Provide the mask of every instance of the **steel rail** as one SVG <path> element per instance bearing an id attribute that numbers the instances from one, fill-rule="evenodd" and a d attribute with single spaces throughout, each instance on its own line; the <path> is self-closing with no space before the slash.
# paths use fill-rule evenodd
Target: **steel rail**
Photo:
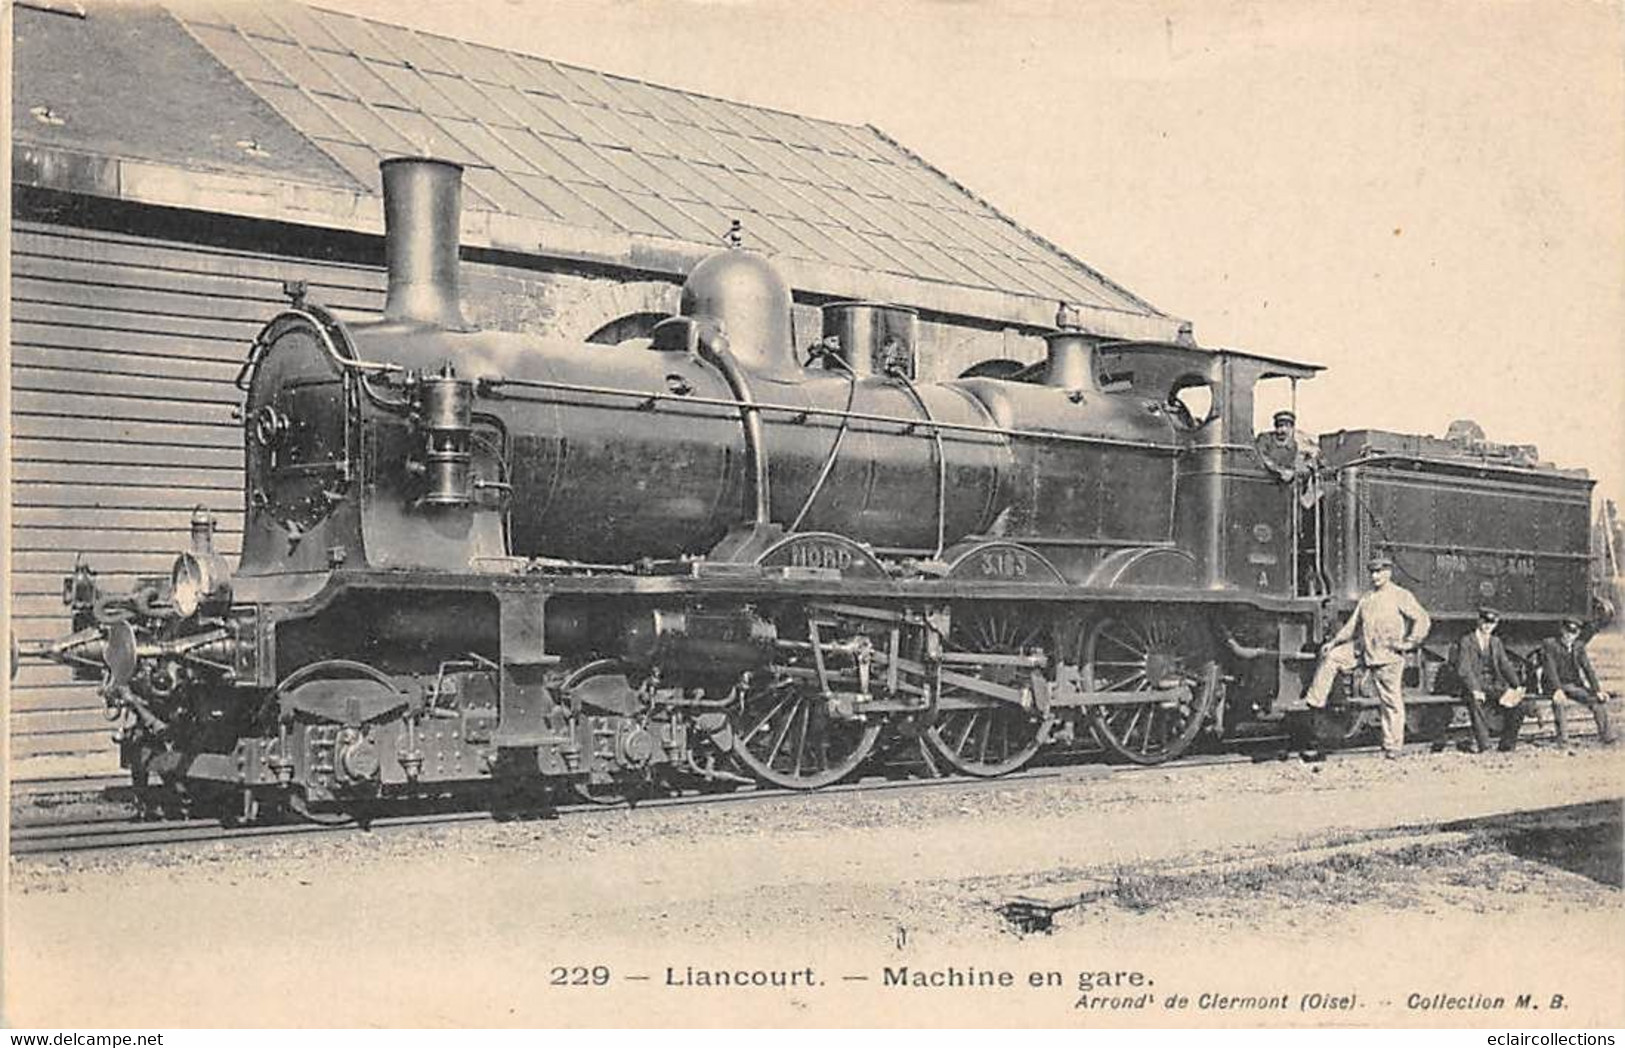
<path id="1" fill-rule="evenodd" d="M 52 827 L 36 826 L 11 835 L 12 855 L 119 849 L 146 845 L 263 838 L 358 829 L 352 822 L 338 825 L 295 823 L 226 827 L 213 820 L 187 820 L 179 822 L 146 824 L 126 822 L 114 827 L 105 817 L 88 823 L 68 822 Z M 995 780 L 961 776 L 926 779 L 845 782 L 812 792 L 764 786 L 743 789 L 733 793 L 696 793 L 654 798 L 631 805 L 607 805 L 584 802 L 558 806 L 557 813 L 574 817 L 624 808 L 644 809 L 683 807 L 722 803 L 758 802 L 793 797 L 805 800 L 864 792 L 938 788 L 957 785 L 974 787 L 1019 779 L 1060 778 L 1061 771 L 1044 767 Z M 487 809 L 382 817 L 370 822 L 369 831 L 402 829 L 438 825 L 493 821 L 493 813 Z"/>
<path id="2" fill-rule="evenodd" d="M 731 793 L 694 792 L 648 799 L 631 805 L 608 805 L 583 802 L 561 805 L 554 809 L 562 817 L 581 818 L 601 813 L 758 803 L 795 798 L 798 803 L 818 803 L 820 798 L 845 797 L 854 794 L 895 794 L 957 787 L 974 791 L 1047 783 L 1059 785 L 1108 779 L 1122 773 L 1194 770 L 1257 762 L 1254 755 L 1246 751 L 1200 755 L 1156 765 L 1108 764 L 1079 760 L 1037 766 L 993 778 L 960 775 L 905 779 L 864 779 L 845 782 L 810 792 L 769 786 L 750 786 Z M 227 841 L 239 841 L 358 830 L 355 824 L 325 825 L 306 822 L 228 827 L 211 820 L 196 819 L 164 823 L 141 823 L 104 816 L 92 819 L 15 826 L 11 839 L 12 856 L 45 855 Z M 380 817 L 369 824 L 367 832 L 393 832 L 430 827 L 500 821 L 489 809 L 478 809 Z M 1337 750 L 1339 757 L 1368 759 L 1380 752 L 1375 745 Z M 1262 736 L 1237 741 L 1249 749 L 1282 741 L 1282 736 Z M 1081 758 L 1098 757 L 1100 751 L 1090 750 L 1075 755 Z"/>

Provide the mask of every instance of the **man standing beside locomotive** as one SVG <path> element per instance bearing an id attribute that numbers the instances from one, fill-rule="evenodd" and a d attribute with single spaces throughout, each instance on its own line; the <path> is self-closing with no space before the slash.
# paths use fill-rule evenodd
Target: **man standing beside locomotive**
<path id="1" fill-rule="evenodd" d="M 1567 744 L 1565 700 L 1572 700 L 1591 709 L 1597 723 L 1599 742 L 1610 746 L 1616 741 L 1607 710 L 1608 695 L 1601 688 L 1584 643 L 1580 640 L 1581 624 L 1578 619 L 1566 618 L 1563 622 L 1560 636 L 1543 641 L 1542 650 L 1546 686 L 1551 692 L 1557 743 Z"/>
<path id="2" fill-rule="evenodd" d="M 1405 655 L 1419 646 L 1431 629 L 1431 617 L 1410 592 L 1392 581 L 1393 561 L 1387 554 L 1377 553 L 1368 562 L 1372 589 L 1360 599 L 1348 620 L 1321 648 L 1322 659 L 1304 698 L 1311 710 L 1324 709 L 1338 673 L 1362 665 L 1371 671 L 1380 706 L 1383 756 L 1397 759 L 1403 746 L 1405 719 L 1402 688 Z"/>
<path id="3" fill-rule="evenodd" d="M 1522 690 L 1518 685 L 1519 676 L 1495 631 L 1500 619 L 1500 613 L 1491 607 L 1480 607 L 1477 629 L 1457 642 L 1455 668 L 1465 690 L 1476 752 L 1488 752 L 1491 740 L 1486 710 L 1487 702 L 1494 701 L 1502 708 L 1503 723 L 1498 748 L 1502 753 L 1514 750 L 1524 716 Z"/>

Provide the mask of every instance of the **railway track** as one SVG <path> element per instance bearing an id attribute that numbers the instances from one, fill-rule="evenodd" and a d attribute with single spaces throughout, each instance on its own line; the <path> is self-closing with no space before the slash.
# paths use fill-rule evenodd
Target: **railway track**
<path id="1" fill-rule="evenodd" d="M 34 816 L 13 820 L 10 842 L 12 856 L 58 854 L 261 839 L 310 834 L 359 831 L 354 823 L 334 826 L 302 822 L 225 826 L 215 820 L 195 819 L 151 823 L 134 821 L 129 813 L 107 812 L 62 819 Z M 1042 766 L 994 779 L 957 776 L 926 779 L 866 779 L 807 792 L 768 787 L 745 787 L 732 793 L 687 793 L 641 800 L 631 810 L 683 808 L 710 805 L 746 805 L 794 797 L 803 803 L 818 804 L 821 800 L 855 794 L 892 794 L 952 789 L 974 792 L 1045 782 L 1082 782 L 1147 772 L 1186 773 L 1210 767 L 1254 762 L 1254 756 L 1244 751 L 1194 756 L 1174 763 L 1149 767 L 1087 763 Z M 487 808 L 382 816 L 370 822 L 364 832 L 389 833 L 429 827 L 490 821 L 497 817 Z M 562 818 L 599 818 L 627 807 L 582 802 L 561 805 L 552 811 Z M 1366 758 L 1378 751 L 1370 746 L 1340 751 L 1340 758 Z"/>
<path id="2" fill-rule="evenodd" d="M 40 855 L 256 839 L 357 829 L 353 823 L 334 826 L 295 822 L 228 827 L 208 818 L 145 823 L 133 820 L 133 795 L 126 778 L 62 777 L 14 784 L 10 844 L 10 855 Z M 889 779 L 872 777 L 808 793 L 763 786 L 747 786 L 733 793 L 690 793 L 646 799 L 636 805 L 639 809 L 762 802 L 794 795 L 808 802 L 860 792 L 920 791 L 955 787 L 971 791 L 1048 780 L 1080 782 L 1118 774 L 1151 771 L 1177 772 L 1252 761 L 1259 748 L 1281 742 L 1280 736 L 1258 736 L 1241 743 L 1242 749 L 1219 754 L 1203 754 L 1149 767 L 1098 764 L 1099 750 L 1075 751 L 1063 760 L 992 780 L 958 775 L 926 779 Z M 487 806 L 381 816 L 367 826 L 371 832 L 394 832 L 415 828 L 492 820 L 493 814 Z M 607 810 L 605 805 L 582 802 L 563 805 L 555 810 L 561 817 L 590 818 Z M 1339 751 L 1342 758 L 1370 756 L 1374 747 L 1352 747 Z M 52 808 L 95 809 L 92 814 L 51 817 Z M 1625 679 L 1610 661 L 1607 677 L 1617 693 Z M 1541 731 L 1538 711 L 1528 725 Z M 1615 657 L 1625 664 L 1625 643 Z M 1581 725 L 1575 735 L 1588 735 L 1588 725 Z"/>

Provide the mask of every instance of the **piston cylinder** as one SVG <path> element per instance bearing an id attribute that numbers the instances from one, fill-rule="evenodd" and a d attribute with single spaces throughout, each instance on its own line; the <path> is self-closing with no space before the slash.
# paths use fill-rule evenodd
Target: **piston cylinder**
<path id="1" fill-rule="evenodd" d="M 622 632 L 626 660 L 635 665 L 659 665 L 664 681 L 675 684 L 729 683 L 742 673 L 760 668 L 772 662 L 778 635 L 772 623 L 762 619 L 749 610 L 654 609 L 627 619 Z"/>

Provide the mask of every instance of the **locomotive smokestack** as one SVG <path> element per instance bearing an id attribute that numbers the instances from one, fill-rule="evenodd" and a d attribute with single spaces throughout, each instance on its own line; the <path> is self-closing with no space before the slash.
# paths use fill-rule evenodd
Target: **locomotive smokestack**
<path id="1" fill-rule="evenodd" d="M 460 331 L 468 327 L 460 311 L 459 258 L 462 165 L 431 158 L 397 157 L 381 162 L 385 217 L 385 242 L 387 277 L 386 319 L 427 324 Z"/>

